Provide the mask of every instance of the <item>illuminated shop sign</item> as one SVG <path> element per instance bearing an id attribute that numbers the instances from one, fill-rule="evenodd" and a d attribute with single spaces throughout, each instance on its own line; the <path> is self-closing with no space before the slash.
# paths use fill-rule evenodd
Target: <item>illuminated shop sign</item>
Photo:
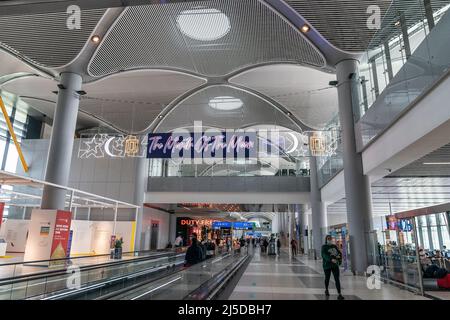
<path id="1" fill-rule="evenodd" d="M 256 148 L 257 140 L 255 132 L 218 132 L 210 133 L 187 133 L 183 134 L 163 133 L 149 133 L 147 147 L 147 158 L 222 158 L 256 158 Z"/>
<path id="2" fill-rule="evenodd" d="M 253 224 L 249 222 L 234 222 L 233 224 L 233 228 L 235 229 L 248 230 L 252 230 L 253 228 Z"/>
<path id="3" fill-rule="evenodd" d="M 199 225 L 205 226 L 209 226 L 213 225 L 214 221 L 209 219 L 183 219 L 180 221 L 180 225 L 185 225 L 192 226 L 196 225 L 201 226 Z"/>
<path id="4" fill-rule="evenodd" d="M 214 229 L 230 229 L 232 227 L 232 223 L 231 222 L 221 221 L 215 221 L 217 222 L 213 222 L 212 227 Z"/>
<path id="5" fill-rule="evenodd" d="M 249 222 L 233 222 L 221 221 L 217 221 L 212 223 L 212 228 L 215 229 L 230 228 L 242 230 L 252 230 L 253 228 L 253 223 Z"/>

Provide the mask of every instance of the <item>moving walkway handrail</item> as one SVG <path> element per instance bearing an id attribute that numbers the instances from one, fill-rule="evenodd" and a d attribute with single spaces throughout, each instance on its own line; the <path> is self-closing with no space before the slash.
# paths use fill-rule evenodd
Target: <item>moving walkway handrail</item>
<path id="1" fill-rule="evenodd" d="M 151 273 L 162 270 L 171 264 L 169 262 L 168 264 L 157 267 L 148 268 L 143 270 L 122 276 L 111 278 L 91 285 L 87 287 L 83 287 L 79 289 L 63 292 L 47 297 L 41 300 L 54 300 L 61 297 L 65 297 L 65 298 L 94 290 L 103 287 L 107 284 L 113 283 L 126 278 L 131 278 L 146 273 Z M 93 300 L 104 300 L 118 295 L 124 292 L 128 291 L 146 284 L 152 282 L 162 279 L 168 275 L 164 275 L 158 278 L 140 282 L 140 283 L 129 286 L 101 296 Z M 184 253 L 177 253 L 174 257 L 184 256 Z M 184 263 L 184 259 L 182 262 L 175 262 L 174 265 Z M 172 273 L 172 275 L 182 270 L 177 271 Z"/>
<path id="2" fill-rule="evenodd" d="M 227 283 L 230 278 L 236 274 L 236 273 L 250 256 L 247 252 L 246 255 L 240 258 L 236 264 L 232 263 L 197 288 L 188 294 L 183 300 L 209 300 L 214 297 L 221 288 Z"/>
<path id="3" fill-rule="evenodd" d="M 4 266 L 18 265 L 22 265 L 42 263 L 48 262 L 63 261 L 78 259 L 94 258 L 99 257 L 103 257 L 110 256 L 110 254 L 100 254 L 98 255 L 88 255 L 84 256 L 70 257 L 54 259 L 39 260 L 21 261 L 16 262 L 4 263 L 0 264 L 0 268 Z M 142 251 L 135 251 L 123 252 L 122 255 L 129 255 L 138 253 L 142 253 L 149 252 L 147 253 L 156 252 L 161 252 L 161 251 L 148 250 L 144 250 Z M 162 251 L 162 252 L 166 252 L 167 251 Z"/>
<path id="4" fill-rule="evenodd" d="M 80 266 L 80 270 L 86 271 L 91 270 L 98 269 L 109 266 L 115 266 L 125 264 L 133 263 L 148 260 L 156 260 L 165 256 L 169 257 L 178 255 L 177 253 L 172 251 L 170 252 L 164 252 L 160 254 L 150 255 L 126 260 L 114 261 L 110 261 L 102 263 L 90 265 Z M 42 278 L 54 277 L 67 274 L 67 268 L 64 268 L 56 270 L 52 270 L 41 272 L 16 276 L 0 279 L 0 286 L 26 281 L 39 279 Z"/>
<path id="5" fill-rule="evenodd" d="M 102 296 L 95 299 L 93 300 L 107 300 L 111 298 L 115 297 L 127 292 L 138 288 L 153 282 L 156 282 L 168 277 L 172 277 L 172 276 L 185 270 L 183 267 L 182 269 L 175 271 L 172 273 L 168 275 L 167 274 L 162 276 L 155 279 L 152 279 L 135 284 L 127 287 L 107 294 Z M 183 263 L 184 265 L 184 259 L 183 262 L 179 263 L 179 264 Z"/>
<path id="6" fill-rule="evenodd" d="M 171 278 L 176 274 L 184 271 L 187 269 L 192 267 L 193 266 L 189 267 L 186 267 L 176 271 L 168 275 L 165 275 L 156 279 L 154 279 L 147 281 L 121 289 L 98 298 L 97 300 L 109 299 L 115 297 L 119 296 L 129 291 L 131 291 L 139 288 L 149 284 L 149 283 L 156 282 L 163 279 L 167 278 Z M 230 253 L 226 252 L 227 253 L 222 253 L 219 258 L 220 260 L 230 255 Z M 211 259 L 213 264 L 217 258 L 215 259 Z M 200 285 L 201 286 L 204 284 Z"/>

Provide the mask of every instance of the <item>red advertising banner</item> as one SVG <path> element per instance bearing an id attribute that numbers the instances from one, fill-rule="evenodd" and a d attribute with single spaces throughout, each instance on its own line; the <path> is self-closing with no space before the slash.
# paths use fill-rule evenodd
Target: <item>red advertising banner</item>
<path id="1" fill-rule="evenodd" d="M 57 210 L 55 222 L 55 229 L 54 231 L 50 259 L 61 259 L 66 258 L 68 245 L 70 234 L 70 230 L 72 213 L 69 211 L 65 211 Z M 64 261 L 60 261 L 55 264 L 64 263 Z"/>
<path id="2" fill-rule="evenodd" d="M 4 208 L 5 204 L 4 202 L 0 202 L 0 225 L 1 227 L 3 216 Z"/>

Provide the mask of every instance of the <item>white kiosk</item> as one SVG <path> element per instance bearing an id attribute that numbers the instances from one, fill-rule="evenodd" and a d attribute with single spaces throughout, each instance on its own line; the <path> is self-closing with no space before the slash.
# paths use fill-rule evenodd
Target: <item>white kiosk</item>
<path id="1" fill-rule="evenodd" d="M 2 257 L 6 256 L 6 254 L 7 242 L 2 238 L 0 238 L 0 257 Z"/>

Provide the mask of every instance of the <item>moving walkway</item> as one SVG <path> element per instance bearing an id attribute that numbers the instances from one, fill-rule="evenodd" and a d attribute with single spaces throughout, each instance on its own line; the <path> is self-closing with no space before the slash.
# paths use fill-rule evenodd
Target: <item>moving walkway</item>
<path id="1" fill-rule="evenodd" d="M 153 277 L 175 269 L 181 266 L 184 260 L 184 252 L 169 250 L 160 252 L 150 251 L 143 251 L 124 253 L 122 260 L 109 259 L 109 255 L 103 255 L 51 260 L 47 260 L 6 264 L 0 266 L 3 270 L 3 274 L 8 274 L 7 270 L 13 270 L 11 275 L 0 279 L 0 300 L 32 299 L 58 299 L 83 296 L 88 300 L 102 294 L 106 291 L 112 290 Z"/>
<path id="2" fill-rule="evenodd" d="M 44 300 L 139 300 L 182 299 L 193 300 L 216 299 L 224 289 L 249 259 L 249 254 L 236 251 L 224 253 L 187 268 L 183 266 L 184 262 L 185 252 L 168 250 L 161 252 L 137 252 L 124 254 L 125 259 L 116 261 L 103 258 L 104 262 L 92 264 L 86 264 L 87 257 L 82 258 L 64 259 L 65 265 L 58 267 L 54 270 L 50 268 L 43 272 L 26 273 L 7 278 L 0 279 L 0 299 L 6 300 L 13 299 Z M 47 261 L 34 261 L 30 264 L 41 264 L 51 262 Z M 102 255 L 88 258 L 102 259 Z"/>

